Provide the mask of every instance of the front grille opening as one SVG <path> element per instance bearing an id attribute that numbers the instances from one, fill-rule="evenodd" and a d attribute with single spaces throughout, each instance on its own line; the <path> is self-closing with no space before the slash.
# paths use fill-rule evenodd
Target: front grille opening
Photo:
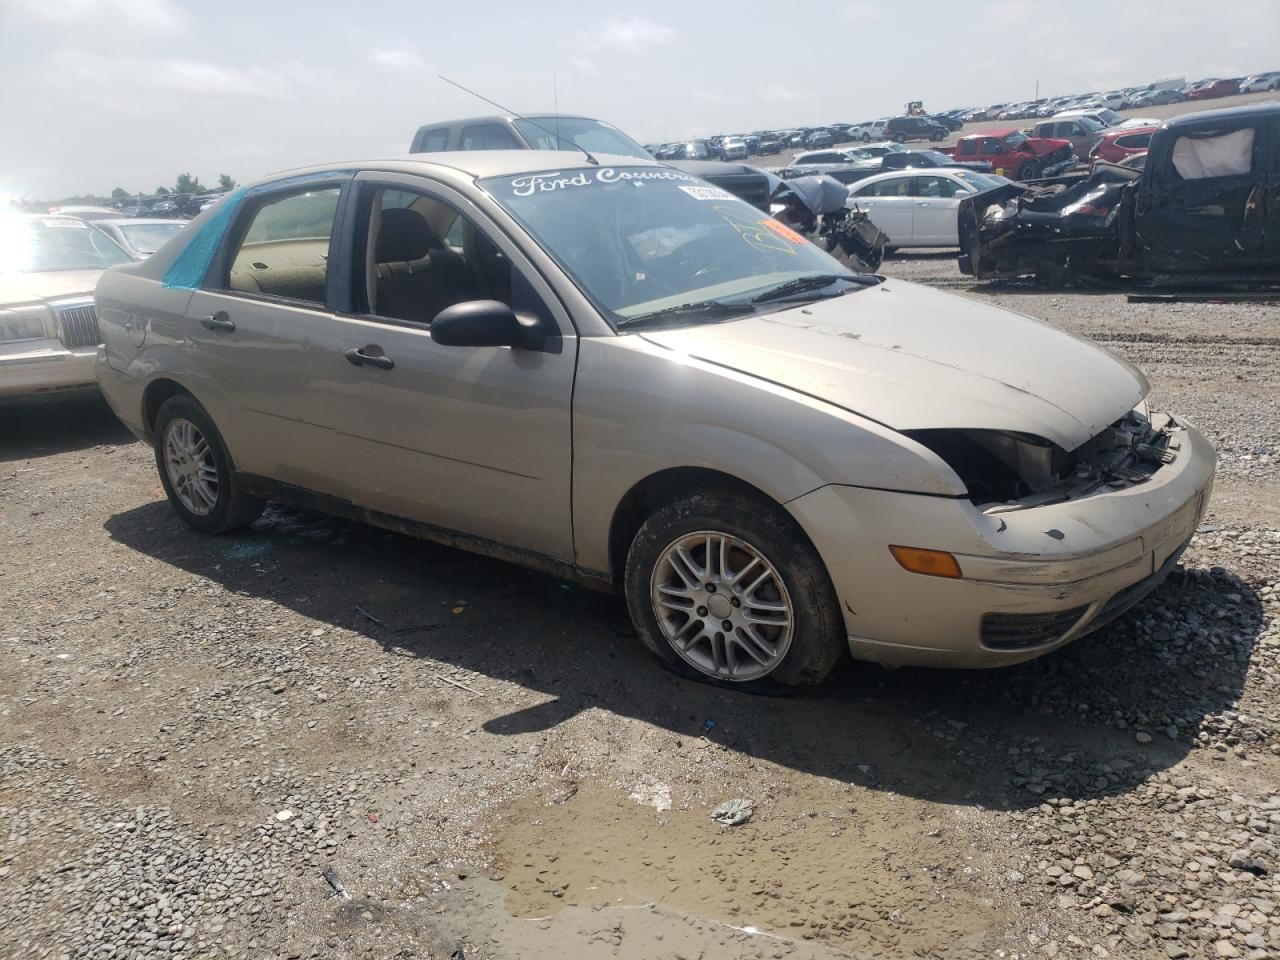
<path id="1" fill-rule="evenodd" d="M 94 304 L 63 307 L 57 311 L 60 339 L 68 349 L 95 346 L 101 342 L 101 338 Z"/>
<path id="2" fill-rule="evenodd" d="M 1065 610 L 1040 613 L 1017 614 L 1007 613 L 988 613 L 983 616 L 981 624 L 981 643 L 989 649 L 1007 651 L 1026 650 L 1055 643 L 1068 633 L 1086 612 L 1087 605 Z"/>

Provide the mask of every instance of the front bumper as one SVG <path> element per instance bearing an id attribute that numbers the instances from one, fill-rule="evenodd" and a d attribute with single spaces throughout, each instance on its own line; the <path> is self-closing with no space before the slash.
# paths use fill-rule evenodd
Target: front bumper
<path id="1" fill-rule="evenodd" d="M 54 339 L 7 345 L 0 355 L 0 401 L 24 401 L 95 390 L 94 363 L 96 352 L 96 346 L 68 349 Z"/>
<path id="2" fill-rule="evenodd" d="M 1122 612 L 1155 588 L 1172 567 L 1201 520 L 1211 490 L 1216 460 L 1211 446 L 1194 428 L 1178 420 L 1179 453 L 1174 462 L 1161 466 L 1147 482 L 1120 489 L 1104 488 L 1072 501 L 1011 511 L 983 513 L 967 500 L 829 485 L 787 504 L 823 557 L 840 600 L 853 656 L 888 664 L 975 667 L 1009 665 L 1039 656 L 1089 632 Z M 950 579 L 910 573 L 898 565 L 887 548 L 892 544 L 947 551 L 957 556 L 962 578 Z M 1052 623 L 1054 628 L 1038 634 L 1029 625 Z"/>

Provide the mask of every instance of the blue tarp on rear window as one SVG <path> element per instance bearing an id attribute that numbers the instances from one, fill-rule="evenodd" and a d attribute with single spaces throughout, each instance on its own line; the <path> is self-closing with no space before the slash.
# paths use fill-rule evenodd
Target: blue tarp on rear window
<path id="1" fill-rule="evenodd" d="M 247 192 L 247 188 L 241 187 L 230 193 L 222 200 L 209 218 L 174 261 L 164 275 L 163 287 L 194 290 L 200 287 L 226 230 L 240 202 Z"/>

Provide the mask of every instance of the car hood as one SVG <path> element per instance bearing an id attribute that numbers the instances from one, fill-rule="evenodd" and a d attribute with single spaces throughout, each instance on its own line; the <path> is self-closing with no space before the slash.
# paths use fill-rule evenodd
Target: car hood
<path id="1" fill-rule="evenodd" d="M 91 298 L 102 270 L 77 270 L 73 271 L 56 271 L 40 273 L 0 273 L 0 306 L 23 304 L 37 301 L 61 298 L 80 294 Z"/>
<path id="2" fill-rule="evenodd" d="M 1071 148 L 1071 141 L 1065 139 L 1051 138 L 1028 138 L 1026 145 L 1036 156 L 1044 156 L 1059 150 L 1064 147 Z"/>
<path id="3" fill-rule="evenodd" d="M 641 335 L 652 343 L 804 393 L 901 431 L 934 428 L 977 428 L 1026 432 L 1047 439 L 1070 452 L 1138 405 L 1149 389 L 1146 380 L 1135 367 L 1101 347 L 1034 319 L 904 281 L 890 280 L 874 287 L 799 307 L 718 324 L 646 332 Z"/>

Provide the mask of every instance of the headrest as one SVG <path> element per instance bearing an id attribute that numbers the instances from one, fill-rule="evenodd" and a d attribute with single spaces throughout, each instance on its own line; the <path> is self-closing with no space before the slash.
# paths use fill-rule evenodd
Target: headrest
<path id="1" fill-rule="evenodd" d="M 426 257 L 434 242 L 434 237 L 428 223 L 420 213 L 408 208 L 391 208 L 382 210 L 375 251 L 375 261 L 379 263 L 394 263 L 415 261 Z"/>

